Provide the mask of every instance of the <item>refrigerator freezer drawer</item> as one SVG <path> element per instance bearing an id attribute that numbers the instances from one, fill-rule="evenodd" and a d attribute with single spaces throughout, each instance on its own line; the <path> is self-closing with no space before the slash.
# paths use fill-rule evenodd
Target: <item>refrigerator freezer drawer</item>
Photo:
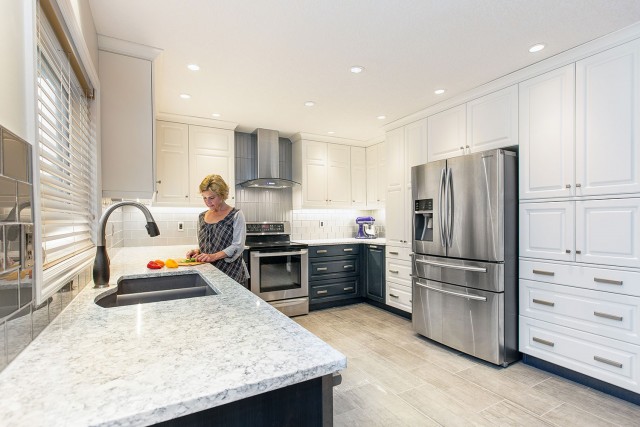
<path id="1" fill-rule="evenodd" d="M 436 281 L 493 292 L 501 292 L 505 290 L 505 283 L 504 264 L 478 261 L 472 261 L 449 258 L 415 254 L 413 274 L 419 278 Z"/>
<path id="2" fill-rule="evenodd" d="M 504 306 L 504 293 L 495 293 L 446 284 L 434 281 L 414 279 L 413 288 L 414 311 L 412 317 L 413 329 L 421 335 L 471 355 L 495 364 L 505 365 L 517 359 L 516 341 L 505 344 L 505 321 L 516 322 L 515 312 L 505 319 Z"/>

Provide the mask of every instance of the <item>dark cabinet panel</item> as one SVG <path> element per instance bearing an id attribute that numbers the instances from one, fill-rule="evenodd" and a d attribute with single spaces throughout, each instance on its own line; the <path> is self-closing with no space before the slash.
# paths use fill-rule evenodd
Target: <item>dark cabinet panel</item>
<path id="1" fill-rule="evenodd" d="M 322 257 L 331 257 L 347 255 L 355 255 L 359 254 L 360 250 L 360 244 L 343 244 L 339 245 L 313 246 L 309 247 L 309 258 Z"/>
<path id="2" fill-rule="evenodd" d="M 343 277 L 346 275 L 357 275 L 360 271 L 360 259 L 356 256 L 344 256 L 346 257 L 323 258 L 309 259 L 309 279 L 313 281 L 317 279 L 324 279 L 332 277 Z"/>
<path id="3" fill-rule="evenodd" d="M 384 246 L 371 245 L 367 245 L 365 251 L 365 285 L 366 291 L 365 296 L 370 299 L 381 303 L 385 303 L 385 250 Z"/>

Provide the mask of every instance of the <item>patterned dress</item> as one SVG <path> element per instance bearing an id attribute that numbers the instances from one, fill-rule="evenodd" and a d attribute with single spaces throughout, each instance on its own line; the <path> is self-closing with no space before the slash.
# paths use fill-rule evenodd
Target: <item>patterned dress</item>
<path id="1" fill-rule="evenodd" d="M 202 253 L 212 254 L 223 250 L 232 245 L 235 215 L 238 213 L 238 209 L 232 208 L 231 212 L 223 219 L 216 223 L 212 224 L 205 222 L 205 215 L 206 211 L 199 214 L 198 227 L 199 231 L 198 234 L 199 248 Z M 243 284 L 246 278 L 248 278 L 242 256 L 237 256 L 235 260 L 228 262 L 224 258 L 210 263 L 239 283 Z"/>

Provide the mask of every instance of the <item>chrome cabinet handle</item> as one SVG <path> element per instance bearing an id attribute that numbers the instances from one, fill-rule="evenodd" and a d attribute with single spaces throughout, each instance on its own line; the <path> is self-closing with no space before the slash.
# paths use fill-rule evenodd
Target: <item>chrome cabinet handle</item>
<path id="1" fill-rule="evenodd" d="M 568 249 L 564 251 L 568 254 L 572 253 L 571 252 L 571 250 L 568 250 Z"/>
<path id="2" fill-rule="evenodd" d="M 342 290 L 347 291 L 349 291 L 354 289 L 354 287 L 346 287 Z"/>
<path id="3" fill-rule="evenodd" d="M 556 306 L 555 305 L 555 303 L 549 301 L 537 299 L 534 298 L 532 301 L 533 301 L 533 303 L 544 305 L 552 307 Z"/>
<path id="4" fill-rule="evenodd" d="M 614 361 L 598 356 L 593 356 L 594 360 L 599 362 L 613 366 L 618 368 L 622 368 L 624 364 Z"/>
<path id="5" fill-rule="evenodd" d="M 327 250 L 316 250 L 316 254 L 325 253 L 327 253 Z"/>
<path id="6" fill-rule="evenodd" d="M 349 268 L 353 268 L 353 265 L 344 265 L 343 268 L 345 269 Z"/>
<path id="7" fill-rule="evenodd" d="M 466 266 L 456 265 L 427 260 L 416 259 L 416 262 L 435 266 L 462 270 L 467 271 L 487 273 L 487 269 L 482 267 Z"/>
<path id="8" fill-rule="evenodd" d="M 344 248 L 343 251 L 348 252 L 354 251 L 353 250 L 353 248 Z"/>
<path id="9" fill-rule="evenodd" d="M 393 255 L 397 255 L 400 253 L 398 252 L 392 251 L 388 252 Z"/>
<path id="10" fill-rule="evenodd" d="M 461 146 L 460 149 L 463 150 L 464 150 L 464 146 Z"/>
<path id="11" fill-rule="evenodd" d="M 388 270 L 389 272 L 397 274 L 399 273 L 399 270 L 390 270 L 392 269 Z"/>
<path id="12" fill-rule="evenodd" d="M 594 316 L 605 318 L 618 321 L 622 321 L 623 319 L 623 317 L 606 313 L 594 311 Z"/>
<path id="13" fill-rule="evenodd" d="M 389 296 L 395 298 L 399 298 L 399 296 L 393 294 L 389 294 Z"/>
<path id="14" fill-rule="evenodd" d="M 531 339 L 535 342 L 552 347 L 554 347 L 555 343 L 550 341 L 535 337 L 534 337 Z"/>
<path id="15" fill-rule="evenodd" d="M 577 254 L 581 254 L 581 250 L 576 250 L 575 253 Z"/>
<path id="16" fill-rule="evenodd" d="M 375 245 L 370 245 L 370 247 L 369 245 L 370 249 L 375 249 L 379 248 Z"/>
<path id="17" fill-rule="evenodd" d="M 431 287 L 420 283 L 416 282 L 417 285 L 433 291 L 449 295 L 456 296 L 472 300 L 481 301 L 486 302 L 487 298 L 485 297 L 478 296 L 459 293 Z"/>
<path id="18" fill-rule="evenodd" d="M 623 281 L 613 280 L 609 279 L 599 278 L 594 277 L 594 282 L 607 284 L 618 285 L 623 285 Z"/>
<path id="19" fill-rule="evenodd" d="M 321 290 L 317 291 L 318 296 L 319 295 L 322 294 L 325 294 L 329 291 L 325 290 Z"/>
<path id="20" fill-rule="evenodd" d="M 157 180 L 156 182 L 157 184 L 161 184 L 162 181 L 161 180 Z"/>
<path id="21" fill-rule="evenodd" d="M 571 187 L 571 184 L 566 184 L 565 188 L 566 187 L 568 189 L 572 188 Z"/>
<path id="22" fill-rule="evenodd" d="M 319 267 L 315 270 L 320 271 L 327 271 L 328 268 L 326 267 Z"/>
<path id="23" fill-rule="evenodd" d="M 555 274 L 555 272 L 553 272 L 547 271 L 534 269 L 532 270 L 533 274 L 545 275 L 550 276 L 554 276 Z"/>
<path id="24" fill-rule="evenodd" d="M 576 183 L 576 188 L 580 188 L 581 186 L 581 184 L 580 183 Z"/>

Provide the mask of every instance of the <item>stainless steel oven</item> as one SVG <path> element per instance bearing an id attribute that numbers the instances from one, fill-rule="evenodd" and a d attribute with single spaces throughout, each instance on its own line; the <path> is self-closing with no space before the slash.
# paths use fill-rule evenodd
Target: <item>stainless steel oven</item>
<path id="1" fill-rule="evenodd" d="M 290 242 L 289 223 L 247 223 L 247 240 L 246 244 L 249 250 L 250 290 L 276 308 L 289 316 L 308 314 L 308 250 L 307 245 Z"/>

